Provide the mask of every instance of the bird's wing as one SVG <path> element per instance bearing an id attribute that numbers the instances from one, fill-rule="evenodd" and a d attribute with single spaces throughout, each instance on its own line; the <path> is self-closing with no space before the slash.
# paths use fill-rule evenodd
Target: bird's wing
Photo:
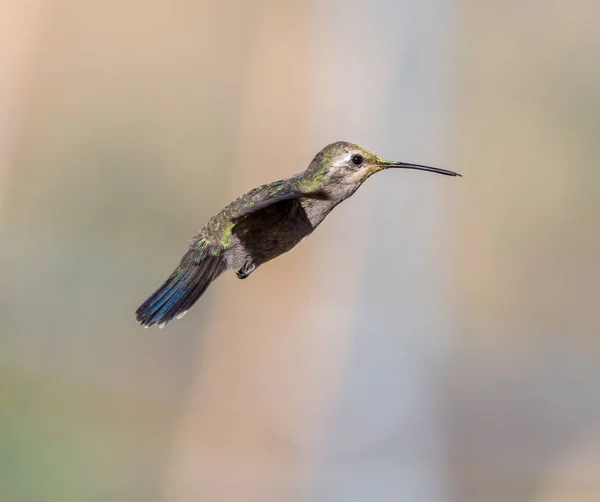
<path id="1" fill-rule="evenodd" d="M 247 206 L 235 214 L 231 219 L 234 224 L 250 214 L 252 214 L 283 201 L 294 199 L 307 198 L 325 200 L 329 198 L 326 192 L 322 190 L 314 191 L 302 191 L 294 189 L 287 190 L 275 193 L 249 206 Z"/>

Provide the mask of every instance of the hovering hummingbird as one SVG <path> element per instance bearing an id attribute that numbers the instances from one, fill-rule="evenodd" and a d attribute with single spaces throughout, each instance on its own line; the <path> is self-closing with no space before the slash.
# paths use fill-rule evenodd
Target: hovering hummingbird
<path id="1" fill-rule="evenodd" d="M 462 176 L 455 172 L 416 164 L 388 161 L 355 144 L 347 142 L 336 142 L 325 147 L 316 155 L 306 170 L 291 177 L 258 187 L 241 196 L 212 217 L 191 241 L 179 265 L 169 277 L 136 311 L 137 321 L 146 328 L 155 324 L 162 328 L 175 317 L 180 318 L 191 308 L 212 282 L 227 269 L 234 269 L 238 278 L 245 279 L 261 265 L 290 250 L 314 230 L 337 205 L 355 193 L 365 180 L 375 173 L 388 168 L 417 169 L 452 176 Z"/>

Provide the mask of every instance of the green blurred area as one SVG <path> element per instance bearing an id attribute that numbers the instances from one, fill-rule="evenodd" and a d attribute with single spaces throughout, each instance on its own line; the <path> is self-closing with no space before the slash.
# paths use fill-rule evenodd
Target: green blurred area
<path id="1" fill-rule="evenodd" d="M 58 378 L 32 378 L 25 375 L 12 374 L 10 379 L 2 379 L 5 386 L 0 423 L 0 465 L 2 469 L 2 487 L 0 491 L 3 500 L 155 500 L 159 499 L 157 483 L 165 461 L 161 460 L 167 450 L 169 421 L 164 411 L 151 402 L 120 397 L 96 387 Z M 143 420 L 143 416 L 152 416 L 152 421 Z"/>

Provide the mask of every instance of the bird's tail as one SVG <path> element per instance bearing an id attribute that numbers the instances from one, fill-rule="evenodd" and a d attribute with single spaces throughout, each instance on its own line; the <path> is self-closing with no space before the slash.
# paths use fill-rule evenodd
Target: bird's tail
<path id="1" fill-rule="evenodd" d="M 147 328 L 157 323 L 160 329 L 175 317 L 181 318 L 194 304 L 206 290 L 211 283 L 226 269 L 222 256 L 207 253 L 201 260 L 194 260 L 186 254 L 177 268 L 163 284 L 137 309 L 136 314 L 137 322 Z"/>

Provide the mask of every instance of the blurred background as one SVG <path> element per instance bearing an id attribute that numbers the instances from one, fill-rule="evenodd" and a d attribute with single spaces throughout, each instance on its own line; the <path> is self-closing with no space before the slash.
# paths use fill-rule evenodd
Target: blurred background
<path id="1" fill-rule="evenodd" d="M 145 1 L 4 0 L 0 20 L 0 274 L 0 501 L 43 501 L 250 501 L 590 502 L 600 500 L 600 265 L 600 142 L 600 34 L 597 29 L 600 7 L 596 1 L 370 0 Z M 461 171 L 465 178 L 454 179 L 417 172 L 387 172 L 377 175 L 335 211 L 311 237 L 243 282 L 228 273 L 219 279 L 185 318 L 160 331 L 136 325 L 133 311 L 175 267 L 191 236 L 219 209 L 249 188 L 302 171 L 319 149 L 335 140 L 355 141 L 385 157 Z"/>

